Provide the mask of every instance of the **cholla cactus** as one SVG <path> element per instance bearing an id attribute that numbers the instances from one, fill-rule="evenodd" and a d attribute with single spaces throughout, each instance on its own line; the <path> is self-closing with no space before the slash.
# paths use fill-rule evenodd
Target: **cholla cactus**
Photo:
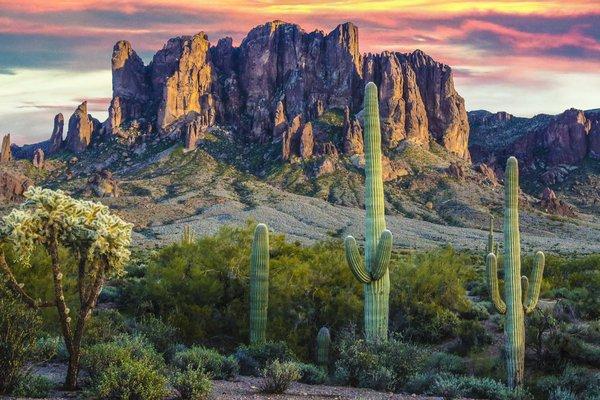
<path id="1" fill-rule="evenodd" d="M 355 239 L 349 235 L 344 242 L 347 261 L 357 280 L 364 284 L 364 328 L 367 341 L 386 340 L 388 331 L 390 279 L 388 270 L 392 246 L 392 234 L 386 227 L 384 212 L 384 202 L 381 157 L 381 138 L 377 92 L 377 86 L 371 82 L 366 85 L 364 98 L 365 142 L 365 170 L 366 174 L 365 189 L 365 206 L 366 210 L 365 229 L 365 259 L 363 264 Z"/>
<path id="2" fill-rule="evenodd" d="M 317 345 L 316 358 L 317 364 L 326 367 L 329 365 L 329 354 L 331 343 L 331 339 L 329 329 L 326 327 L 322 327 L 319 331 L 317 337 Z"/>
<path id="3" fill-rule="evenodd" d="M 69 363 L 66 381 L 67 388 L 74 389 L 77 383 L 81 345 L 86 320 L 90 317 L 105 280 L 112 275 L 121 275 L 129 258 L 132 226 L 117 216 L 110 214 L 108 207 L 99 203 L 74 199 L 62 192 L 32 187 L 24 193 L 26 200 L 22 205 L 3 218 L 0 227 L 0 240 L 12 244 L 23 265 L 28 265 L 34 246 L 42 246 L 47 250 L 51 261 L 51 270 L 54 287 L 54 299 L 46 301 L 34 297 L 24 289 L 23 285 L 17 281 L 2 252 L 0 250 L 0 269 L 11 289 L 27 304 L 32 307 L 56 307 L 63 336 L 69 355 Z M 62 263 L 59 257 L 59 246 L 71 249 L 78 260 L 77 283 L 79 294 L 79 310 L 77 319 L 73 322 L 71 310 L 67 307 L 63 285 Z"/>
<path id="4" fill-rule="evenodd" d="M 250 343 L 260 343 L 265 341 L 266 333 L 268 302 L 269 280 L 269 242 L 268 229 L 265 224 L 258 224 L 255 230 L 252 248 L 250 272 Z"/>
<path id="5" fill-rule="evenodd" d="M 518 163 L 515 157 L 510 157 L 506 164 L 504 222 L 504 252 L 503 256 L 504 268 L 504 281 L 505 303 L 500 297 L 498 284 L 496 255 L 491 251 L 486 258 L 488 289 L 493 303 L 498 312 L 506 315 L 505 324 L 505 333 L 507 337 L 506 348 L 507 374 L 509 387 L 514 388 L 522 386 L 524 374 L 525 339 L 524 314 L 532 312 L 537 305 L 544 268 L 544 254 L 540 250 L 536 253 L 531 285 L 526 276 L 521 276 L 520 241 L 518 206 L 518 194 L 519 190 L 518 175 Z M 523 294 L 527 298 L 523 302 Z"/>
<path id="6" fill-rule="evenodd" d="M 189 225 L 185 225 L 183 229 L 181 240 L 181 244 L 187 245 L 192 244 L 195 240 L 195 235 L 193 231 L 190 227 Z"/>

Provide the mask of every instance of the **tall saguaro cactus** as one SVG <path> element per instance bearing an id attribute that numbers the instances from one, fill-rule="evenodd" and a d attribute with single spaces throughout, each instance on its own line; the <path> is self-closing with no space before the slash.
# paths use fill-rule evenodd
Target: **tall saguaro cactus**
<path id="1" fill-rule="evenodd" d="M 189 225 L 185 225 L 183 229 L 183 230 L 181 238 L 181 244 L 187 245 L 192 244 L 195 240 L 195 235 L 193 231 Z"/>
<path id="2" fill-rule="evenodd" d="M 524 376 L 525 340 L 524 314 L 532 312 L 537 305 L 544 268 L 544 253 L 540 251 L 536 252 L 531 284 L 526 276 L 521 276 L 520 241 L 518 206 L 519 185 L 518 180 L 518 163 L 515 157 L 510 157 L 507 161 L 505 176 L 505 197 L 503 234 L 504 238 L 504 284 L 505 302 L 501 299 L 498 286 L 496 255 L 492 252 L 487 255 L 486 260 L 488 287 L 492 300 L 498 312 L 506 315 L 505 322 L 507 374 L 509 388 L 515 388 L 522 385 Z"/>
<path id="3" fill-rule="evenodd" d="M 250 343 L 260 343 L 265 341 L 266 332 L 268 301 L 269 279 L 269 242 L 268 229 L 265 224 L 258 224 L 255 229 L 251 255 L 250 278 Z"/>
<path id="4" fill-rule="evenodd" d="M 386 340 L 388 331 L 390 279 L 388 269 L 392 246 L 392 234 L 386 227 L 384 215 L 384 205 L 381 151 L 381 136 L 378 103 L 377 87 L 372 81 L 365 86 L 364 107 L 364 123 L 365 171 L 366 175 L 365 186 L 365 206 L 366 210 L 365 229 L 365 259 L 363 264 L 355 239 L 349 235 L 345 240 L 345 250 L 347 261 L 354 275 L 358 281 L 364 284 L 364 328 L 367 341 Z"/>

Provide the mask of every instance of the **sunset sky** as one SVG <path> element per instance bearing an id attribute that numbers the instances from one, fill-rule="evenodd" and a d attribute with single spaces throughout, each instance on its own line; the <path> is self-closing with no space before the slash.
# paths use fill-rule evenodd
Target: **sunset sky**
<path id="1" fill-rule="evenodd" d="M 274 19 L 297 23 L 306 31 L 318 29 L 328 32 L 340 23 L 350 21 L 358 26 L 361 52 L 379 52 L 383 50 L 412 51 L 418 48 L 453 68 L 457 90 L 466 100 L 467 109 L 504 110 L 517 115 L 530 116 L 540 113 L 558 113 L 569 107 L 587 109 L 600 107 L 600 0 L 465 1 L 411 0 L 332 1 L 314 0 L 198 0 L 194 1 L 150 0 L 127 1 L 111 0 L 21 0 L 0 0 L 0 134 L 11 133 L 14 141 L 21 144 L 50 137 L 53 115 L 60 111 L 68 118 L 78 103 L 87 98 L 90 112 L 98 119 L 104 120 L 111 92 L 110 58 L 113 44 L 119 39 L 128 39 L 147 64 L 168 38 L 205 31 L 213 44 L 222 36 L 232 36 L 236 45 L 252 27 Z"/>

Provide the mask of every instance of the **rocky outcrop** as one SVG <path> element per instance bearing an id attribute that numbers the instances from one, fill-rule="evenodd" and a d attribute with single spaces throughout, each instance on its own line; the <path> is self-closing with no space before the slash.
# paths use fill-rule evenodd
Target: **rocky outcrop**
<path id="1" fill-rule="evenodd" d="M 49 149 L 48 149 L 50 153 L 54 153 L 61 149 L 63 141 L 64 118 L 62 113 L 58 113 L 54 118 L 53 126 L 53 130 L 49 142 Z"/>
<path id="2" fill-rule="evenodd" d="M 182 131 L 183 129 L 184 147 L 185 151 L 192 151 L 196 149 L 198 141 L 204 138 L 205 136 L 208 125 L 208 123 L 203 116 L 198 115 L 182 126 Z"/>
<path id="3" fill-rule="evenodd" d="M 12 154 L 11 147 L 10 134 L 8 134 L 3 137 L 2 144 L 0 148 L 0 162 L 8 162 L 12 160 Z"/>
<path id="4" fill-rule="evenodd" d="M 87 103 L 85 100 L 76 110 L 69 120 L 67 136 L 65 142 L 66 147 L 70 150 L 76 153 L 81 153 L 88 147 L 92 140 L 92 135 L 94 131 L 94 122 L 90 115 L 87 112 Z"/>
<path id="5" fill-rule="evenodd" d="M 43 169 L 45 164 L 45 155 L 44 151 L 40 148 L 38 148 L 34 153 L 34 155 L 32 161 L 33 166 L 37 169 Z"/>
<path id="6" fill-rule="evenodd" d="M 114 131 L 125 122 L 134 119 L 154 121 L 159 132 L 171 134 L 178 120 L 193 112 L 200 114 L 209 126 L 217 123 L 232 126 L 243 139 L 266 144 L 283 142 L 283 159 L 290 159 L 291 153 L 300 156 L 300 150 L 291 142 L 298 143 L 302 132 L 295 129 L 294 120 L 299 116 L 302 123 L 298 129 L 320 117 L 327 110 L 341 109 L 348 112 L 344 128 L 344 138 L 335 144 L 340 152 L 351 155 L 362 153 L 360 125 L 354 115 L 361 109 L 364 84 L 371 79 L 380 84 L 380 104 L 385 143 L 390 150 L 404 140 L 414 140 L 427 147 L 431 138 L 461 157 L 469 159 L 466 143 L 468 132 L 464 103 L 454 89 L 450 68 L 433 60 L 421 52 L 406 54 L 388 52 L 363 57 L 359 51 L 357 27 L 350 23 L 341 24 L 328 34 L 318 31 L 306 33 L 299 26 L 279 21 L 272 21 L 251 30 L 238 47 L 233 46 L 231 38 L 220 39 L 213 47 L 204 33 L 170 39 L 146 68 L 128 42 L 120 41 L 115 45 L 113 53 L 113 98 L 109 110 L 108 131 Z M 318 142 L 330 139 L 313 131 L 313 156 Z M 303 146 L 303 154 L 307 156 L 309 147 Z"/>
<path id="7" fill-rule="evenodd" d="M 600 113 L 595 111 L 587 112 L 574 109 L 570 109 L 555 116 L 541 114 L 531 118 L 514 117 L 506 113 L 493 114 L 485 111 L 477 111 L 469 114 L 471 121 L 470 149 L 475 161 L 484 162 L 494 167 L 500 166 L 511 155 L 515 155 L 525 170 L 536 171 L 547 184 L 560 180 L 560 166 L 578 165 L 587 157 L 596 158 L 600 151 Z"/>
<path id="8" fill-rule="evenodd" d="M 456 179 L 460 180 L 464 179 L 466 175 L 464 167 L 460 164 L 455 162 L 451 162 L 449 166 L 446 170 L 446 173 L 450 176 Z"/>
<path id="9" fill-rule="evenodd" d="M 304 159 L 308 159 L 313 156 L 314 144 L 314 138 L 312 125 L 310 121 L 303 126 L 300 134 L 299 155 Z"/>
<path id="10" fill-rule="evenodd" d="M 489 184 L 495 187 L 499 184 L 496 174 L 493 169 L 486 164 L 482 163 L 475 166 L 475 170 L 481 174 L 482 174 L 484 178 L 484 182 Z"/>
<path id="11" fill-rule="evenodd" d="M 549 188 L 545 188 L 540 195 L 540 201 L 538 205 L 541 209 L 547 213 L 564 216 L 571 217 L 575 217 L 576 215 L 573 207 L 569 205 L 562 200 L 558 199 L 554 191 Z"/>
<path id="12" fill-rule="evenodd" d="M 114 177 L 111 171 L 105 169 L 100 172 L 94 174 L 88 179 L 87 186 L 86 190 L 88 195 L 94 195 L 98 197 L 119 197 L 119 184 L 118 180 Z"/>
<path id="13" fill-rule="evenodd" d="M 15 171 L 0 169 L 0 198 L 1 198 L 7 201 L 17 201 L 22 199 L 22 196 L 26 189 L 33 184 L 29 178 L 22 174 Z"/>
<path id="14" fill-rule="evenodd" d="M 109 108 L 109 118 L 107 122 L 107 130 L 109 134 L 117 134 L 123 122 L 140 118 L 144 115 L 146 106 L 151 98 L 151 94 L 145 67 L 142 60 L 133 49 L 129 42 L 123 40 L 116 43 L 114 47 L 111 61 L 112 71 L 113 98 Z"/>
<path id="15" fill-rule="evenodd" d="M 209 49 L 210 45 L 206 34 L 201 32 L 191 37 L 186 36 L 170 39 L 162 50 L 155 54 L 151 65 L 152 73 L 151 79 L 154 92 L 158 99 L 157 124 L 160 129 L 164 129 L 176 120 L 190 112 L 196 112 L 205 118 L 209 125 L 213 125 L 216 121 L 217 107 L 213 92 L 213 83 L 216 79 L 210 59 Z"/>

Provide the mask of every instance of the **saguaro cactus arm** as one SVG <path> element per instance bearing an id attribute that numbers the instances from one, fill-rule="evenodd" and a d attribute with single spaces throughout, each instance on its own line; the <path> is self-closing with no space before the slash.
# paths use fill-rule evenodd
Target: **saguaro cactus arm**
<path id="1" fill-rule="evenodd" d="M 495 253 L 489 253 L 486 258 L 486 266 L 488 289 L 493 303 L 498 313 L 502 314 L 506 314 L 506 305 L 501 298 L 499 291 L 499 287 L 497 273 L 497 259 Z"/>
<path id="2" fill-rule="evenodd" d="M 524 293 L 526 293 L 526 299 L 523 305 L 525 313 L 530 313 L 534 310 L 537 305 L 540 292 L 541 285 L 545 263 L 545 256 L 543 252 L 539 251 L 536 254 L 531 279 L 531 283 L 524 289 Z"/>
<path id="3" fill-rule="evenodd" d="M 373 280 L 378 280 L 382 277 L 389 265 L 391 254 L 393 238 L 392 233 L 387 229 L 382 232 L 376 249 L 375 256 L 372 261 L 371 270 L 371 276 Z"/>
<path id="4" fill-rule="evenodd" d="M 344 242 L 346 258 L 352 272 L 358 281 L 365 284 L 371 282 L 371 278 L 365 268 L 360 255 L 356 241 L 353 236 L 347 236 Z"/>

